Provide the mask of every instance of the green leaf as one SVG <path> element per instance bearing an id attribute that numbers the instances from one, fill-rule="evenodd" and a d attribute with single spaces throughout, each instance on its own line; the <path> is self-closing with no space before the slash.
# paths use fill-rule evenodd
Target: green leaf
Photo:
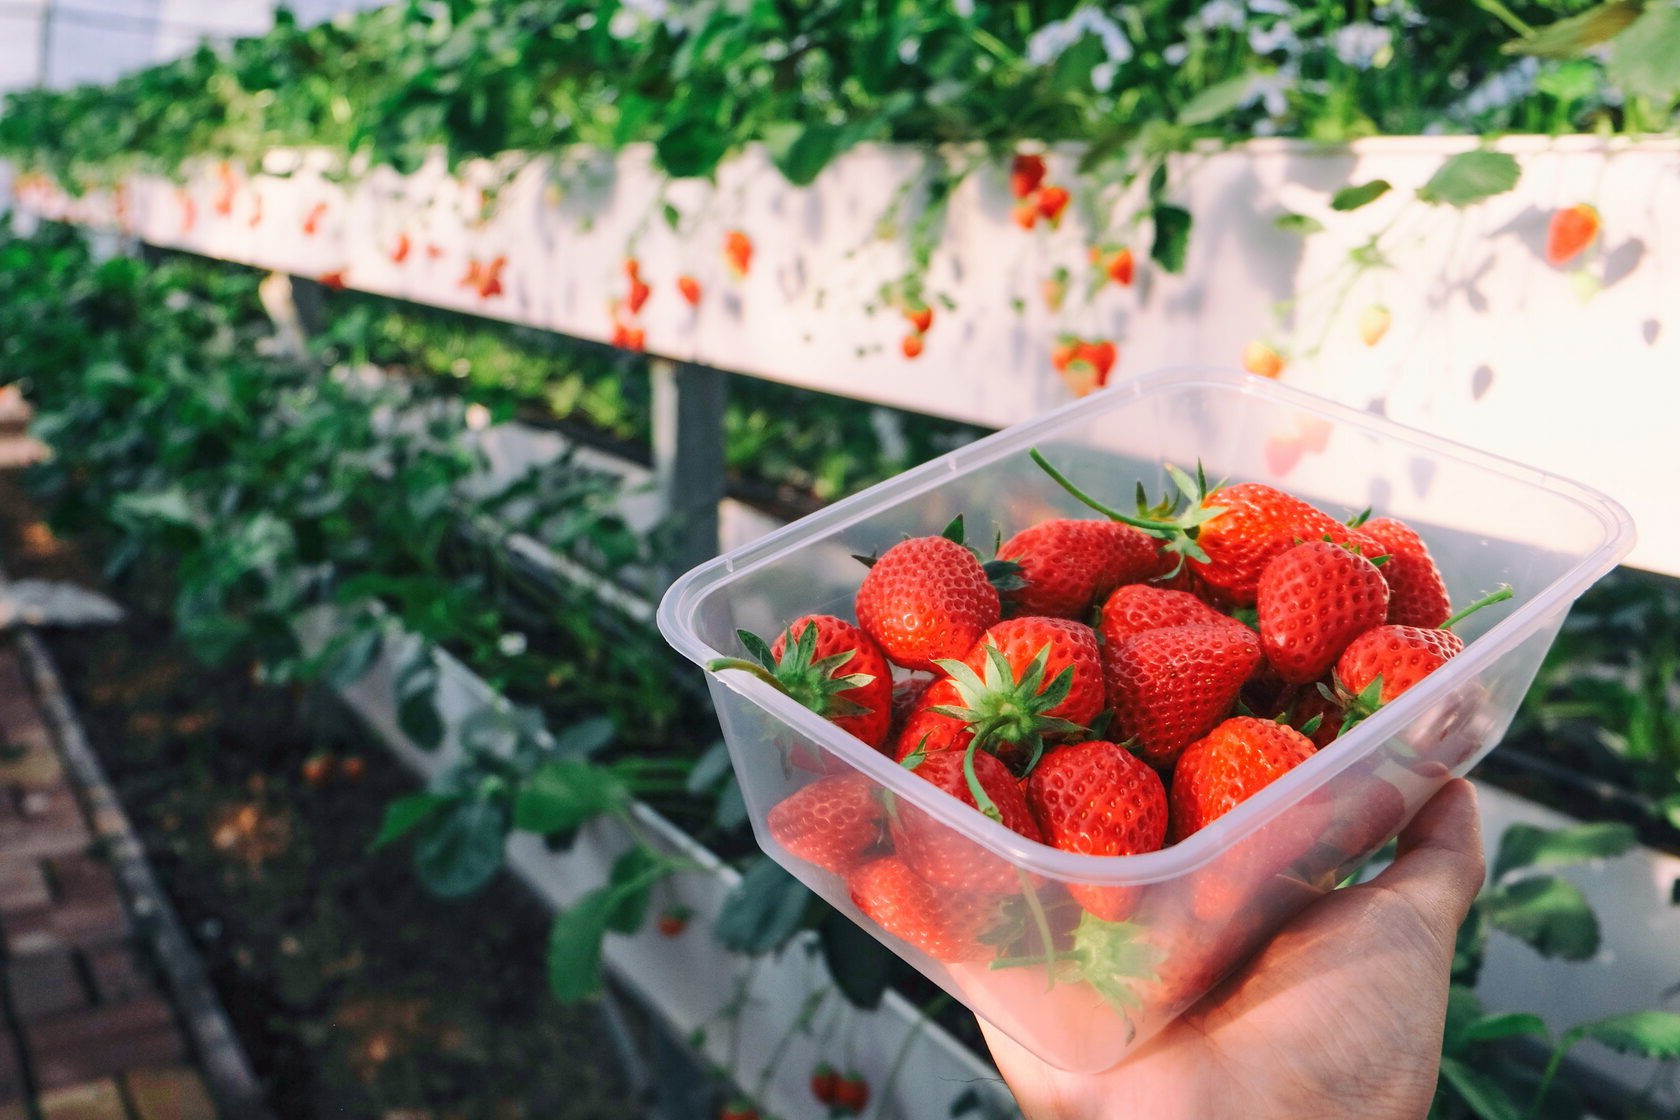
<path id="1" fill-rule="evenodd" d="M 1321 232 L 1326 228 L 1319 220 L 1308 215 L 1296 213 L 1286 213 L 1274 219 L 1274 227 L 1281 231 L 1297 233 L 1305 236 Z"/>
<path id="2" fill-rule="evenodd" d="M 1680 1014 L 1658 1010 L 1643 1010 L 1594 1021 L 1577 1027 L 1571 1032 L 1596 1041 L 1620 1053 L 1665 1060 L 1680 1058 Z"/>
<path id="3" fill-rule="evenodd" d="M 354 633 L 340 645 L 329 661 L 325 670 L 325 679 L 334 689 L 342 691 L 354 684 L 364 676 L 378 657 L 384 645 L 384 631 L 377 627 L 368 627 Z"/>
<path id="4" fill-rule="evenodd" d="M 1332 197 L 1330 205 L 1333 210 L 1341 212 L 1356 210 L 1374 201 L 1393 188 L 1387 180 L 1377 179 L 1366 183 L 1340 189 Z"/>
<path id="5" fill-rule="evenodd" d="M 1506 153 L 1479 149 L 1451 156 L 1417 192 L 1420 199 L 1431 204 L 1442 204 L 1463 208 L 1514 188 L 1522 171 L 1515 158 Z"/>
<path id="6" fill-rule="evenodd" d="M 601 961 L 604 941 L 615 904 L 614 892 L 610 886 L 601 886 L 581 896 L 569 907 L 557 914 L 551 927 L 546 960 L 549 989 L 556 999 L 563 1003 L 577 1003 L 597 995 L 602 989 Z"/>
<path id="7" fill-rule="evenodd" d="M 653 886 L 668 868 L 649 849 L 639 846 L 628 849 L 615 860 L 609 874 L 608 884 L 612 889 L 612 903 L 606 915 L 607 926 L 610 931 L 627 934 L 634 933 L 642 926 Z"/>
<path id="8" fill-rule="evenodd" d="M 1544 876 L 1519 881 L 1487 892 L 1481 901 L 1487 919 L 1494 927 L 1522 940 L 1544 956 L 1575 960 L 1589 959 L 1599 947 L 1599 929 L 1595 914 L 1578 888 L 1565 879 Z"/>
<path id="9" fill-rule="evenodd" d="M 1502 834 L 1492 872 L 1492 880 L 1497 883 L 1515 870 L 1576 864 L 1589 860 L 1608 858 L 1626 853 L 1637 844 L 1637 833 L 1631 825 L 1618 822 L 1591 822 L 1552 830 L 1522 823 L 1512 824 Z"/>
<path id="10" fill-rule="evenodd" d="M 1473 1043 L 1494 1041 L 1529 1035 L 1544 1038 L 1549 1037 L 1545 1021 L 1535 1014 L 1518 1012 L 1483 1017 L 1465 1026 L 1462 1037 L 1464 1042 Z"/>
<path id="11" fill-rule="evenodd" d="M 764 143 L 773 163 L 794 186 L 810 185 L 839 153 L 851 144 L 848 138 L 856 134 L 855 128 L 847 124 L 804 124 L 784 122 L 765 127 Z"/>
<path id="12" fill-rule="evenodd" d="M 1239 109 L 1246 100 L 1256 74 L 1249 72 L 1215 83 L 1200 90 L 1186 102 L 1179 111 L 1177 118 L 1180 125 L 1193 126 L 1211 123 Z"/>
<path id="13" fill-rule="evenodd" d="M 854 1006 L 867 1011 L 877 1007 L 884 995 L 895 958 L 893 953 L 844 914 L 828 907 L 817 927 L 820 947 L 830 976 L 844 997 Z"/>
<path id="14" fill-rule="evenodd" d="M 761 955 L 781 947 L 801 928 L 811 894 L 803 884 L 769 857 L 759 856 L 745 871 L 741 880 L 724 901 L 715 931 L 719 941 L 726 948 L 751 955 Z"/>
<path id="15" fill-rule="evenodd" d="M 467 796 L 453 799 L 431 817 L 415 848 L 414 865 L 418 878 L 427 889 L 444 898 L 462 897 L 482 887 L 502 868 L 509 827 L 509 816 L 505 803 L 496 797 Z"/>
<path id="16" fill-rule="evenodd" d="M 452 798 L 448 796 L 429 792 L 422 792 L 398 798 L 386 806 L 379 832 L 370 844 L 369 850 L 373 851 L 384 847 L 412 831 L 428 819 Z"/>
<path id="17" fill-rule="evenodd" d="M 1609 2 L 1536 28 L 1520 39 L 1515 39 L 1499 48 L 1507 54 L 1529 54 L 1544 58 L 1578 58 L 1590 48 L 1615 38 L 1637 19 L 1645 6 L 1645 0 L 1609 0 Z"/>
<path id="18" fill-rule="evenodd" d="M 144 522 L 149 521 L 184 528 L 197 528 L 201 522 L 200 514 L 194 510 L 185 490 L 180 485 L 173 485 L 161 490 L 119 495 L 113 506 L 113 512 L 118 519 Z"/>
<path id="19" fill-rule="evenodd" d="M 1176 274 L 1182 272 L 1185 266 L 1190 232 L 1193 220 L 1190 212 L 1184 208 L 1159 202 L 1151 211 L 1154 227 L 1154 236 L 1151 247 L 1151 257 L 1168 272 Z"/>
<path id="20" fill-rule="evenodd" d="M 1672 2 L 1656 2 L 1648 5 L 1643 15 L 1614 40 L 1607 66 L 1607 75 L 1626 95 L 1649 98 L 1659 106 L 1669 106 L 1680 98 L 1680 68 L 1675 61 L 1680 55 L 1680 6 Z"/>
<path id="21" fill-rule="evenodd" d="M 1440 1065 L 1440 1076 L 1480 1120 L 1523 1120 L 1523 1111 L 1506 1093 L 1501 1085 L 1464 1062 L 1454 1058 L 1444 1057 Z"/>
<path id="22" fill-rule="evenodd" d="M 607 714 L 582 719 L 568 725 L 556 735 L 555 747 L 560 754 L 576 757 L 587 757 L 595 755 L 608 746 L 616 739 L 618 731 L 617 721 Z"/>
<path id="23" fill-rule="evenodd" d="M 519 789 L 514 803 L 513 824 L 520 829 L 542 834 L 574 828 L 595 817 L 623 805 L 629 798 L 629 793 L 620 780 L 609 770 L 583 759 L 550 759 L 539 767 Z"/>

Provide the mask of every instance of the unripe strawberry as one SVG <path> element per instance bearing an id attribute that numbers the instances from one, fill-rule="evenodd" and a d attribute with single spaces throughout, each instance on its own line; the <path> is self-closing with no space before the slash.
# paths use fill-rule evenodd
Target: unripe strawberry
<path id="1" fill-rule="evenodd" d="M 1391 323 L 1391 314 L 1384 305 L 1374 304 L 1365 308 L 1360 314 L 1358 322 L 1358 330 L 1363 343 L 1368 347 L 1374 346 L 1386 335 Z"/>
<path id="2" fill-rule="evenodd" d="M 1285 366 L 1285 360 L 1274 348 L 1259 340 L 1252 340 L 1245 345 L 1242 352 L 1242 367 L 1251 374 L 1272 379 L 1278 378 Z"/>

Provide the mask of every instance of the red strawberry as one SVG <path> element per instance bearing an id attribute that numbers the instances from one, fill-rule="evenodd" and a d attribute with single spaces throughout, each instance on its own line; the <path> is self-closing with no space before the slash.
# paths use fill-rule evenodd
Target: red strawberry
<path id="1" fill-rule="evenodd" d="M 1230 714 L 1245 682 L 1256 672 L 1262 661 L 1259 639 L 1247 627 L 1227 621 L 1214 624 L 1190 624 L 1140 632 L 1104 648 L 1103 657 L 1109 698 L 1118 732 L 1134 742 L 1138 753 L 1152 765 L 1167 766 L 1188 746 Z"/>
<path id="2" fill-rule="evenodd" d="M 1164 842 L 1168 820 L 1166 789 L 1156 771 L 1128 751 L 1109 741 L 1092 740 L 1059 747 L 1047 754 L 1027 779 L 1027 801 L 1047 843 L 1063 851 L 1105 856 L 1133 855 L 1158 850 Z M 1135 898 L 1129 888 L 1070 883 L 1069 891 L 1091 915 L 1106 921 L 1124 920 Z"/>
<path id="3" fill-rule="evenodd" d="M 914 359 L 920 356 L 924 349 L 924 342 L 921 334 L 908 334 L 901 339 L 901 350 L 905 358 Z"/>
<path id="4" fill-rule="evenodd" d="M 893 684 L 889 666 L 876 643 L 860 628 L 834 615 L 807 615 L 795 620 L 768 646 L 752 632 L 740 630 L 737 636 L 752 658 L 718 657 L 707 664 L 713 672 L 731 669 L 747 671 L 876 749 L 885 744 L 891 720 Z"/>
<path id="5" fill-rule="evenodd" d="M 980 939 L 995 918 L 996 896 L 964 894 L 931 885 L 917 875 L 900 857 L 893 855 L 867 862 L 846 878 L 851 899 L 865 915 L 883 929 L 941 962 L 950 963 L 982 959 L 993 950 Z"/>
<path id="6" fill-rule="evenodd" d="M 778 802 L 766 816 L 770 833 L 787 852 L 836 874 L 845 875 L 864 861 L 883 836 L 886 813 L 876 796 L 874 783 L 862 774 L 851 772 L 822 777 Z"/>
<path id="7" fill-rule="evenodd" d="M 749 271 L 754 248 L 750 237 L 740 230 L 730 230 L 725 239 L 724 252 L 726 263 L 732 274 L 738 279 L 745 277 Z"/>
<path id="8" fill-rule="evenodd" d="M 1367 557 L 1388 556 L 1379 568 L 1391 591 L 1386 621 L 1407 626 L 1440 627 L 1451 614 L 1450 600 L 1443 578 L 1426 544 L 1417 533 L 1402 521 L 1387 516 L 1366 521 L 1358 530 L 1358 537 L 1375 543 L 1376 551 L 1368 543 L 1362 549 Z"/>
<path id="9" fill-rule="evenodd" d="M 720 1111 L 718 1120 L 760 1120 L 760 1112 L 748 1102 L 736 1099 L 726 1103 Z"/>
<path id="10" fill-rule="evenodd" d="M 1044 186 L 1037 193 L 1037 205 L 1039 213 L 1054 226 L 1058 225 L 1071 199 L 1071 195 L 1065 188 L 1058 186 Z"/>
<path id="11" fill-rule="evenodd" d="M 930 328 L 933 317 L 933 309 L 925 305 L 919 305 L 905 308 L 903 313 L 915 332 L 919 334 L 924 333 Z"/>
<path id="12" fill-rule="evenodd" d="M 691 306 L 697 306 L 701 297 L 701 285 L 697 279 L 689 275 L 683 275 L 678 278 L 677 287 L 683 299 Z"/>
<path id="13" fill-rule="evenodd" d="M 1039 188 L 1046 176 L 1047 170 L 1045 162 L 1041 156 L 1029 154 L 1017 154 L 1012 161 L 1010 176 L 1011 192 L 1016 199 L 1025 200 Z"/>
<path id="14" fill-rule="evenodd" d="M 623 269 L 626 276 L 629 280 L 634 281 L 639 280 L 640 276 L 640 271 L 639 260 L 634 257 L 627 257 L 623 264 Z"/>
<path id="15" fill-rule="evenodd" d="M 1183 840 L 1232 809 L 1315 753 L 1311 741 L 1294 728 L 1255 716 L 1235 716 L 1222 722 L 1204 737 L 1186 748 L 1175 767 L 1169 798 L 1171 839 L 1175 842 Z"/>
<path id="16" fill-rule="evenodd" d="M 1017 205 L 1012 210 L 1012 218 L 1017 225 L 1023 229 L 1030 230 L 1035 227 L 1039 216 L 1039 209 L 1035 198 L 1029 198 L 1028 200 Z"/>
<path id="17" fill-rule="evenodd" d="M 649 285 L 639 279 L 632 279 L 630 285 L 626 303 L 631 314 L 637 314 L 645 304 L 651 293 L 651 289 Z"/>
<path id="18" fill-rule="evenodd" d="M 683 906 L 674 906 L 666 909 L 660 913 L 656 923 L 658 931 L 663 935 L 669 937 L 678 936 L 686 930 L 691 914 L 690 908 Z"/>
<path id="19" fill-rule="evenodd" d="M 871 565 L 860 584 L 855 600 L 858 624 L 875 639 L 890 660 L 909 669 L 937 671 L 938 659 L 965 657 L 983 633 L 1001 617 L 1001 602 L 980 561 L 967 547 L 944 535 L 906 539 L 892 546 Z"/>
<path id="20" fill-rule="evenodd" d="M 1560 267 L 1568 263 L 1584 251 L 1600 233 L 1601 217 L 1595 207 L 1584 203 L 1556 210 L 1552 215 L 1548 225 L 1545 255 L 1547 262 L 1555 267 Z"/>
<path id="21" fill-rule="evenodd" d="M 1041 694 L 1049 695 L 1050 685 L 1065 673 L 1070 676 L 1064 698 L 1039 714 L 1044 717 L 1059 718 L 1078 724 L 1088 723 L 1104 707 L 1104 688 L 1099 646 L 1093 628 L 1078 621 L 1042 616 L 1020 616 L 1002 621 L 989 628 L 963 662 L 978 676 L 985 677 L 990 648 L 1002 653 L 1016 682 L 1025 681 L 1035 660 L 1043 657 L 1042 679 L 1047 683 Z"/>
<path id="22" fill-rule="evenodd" d="M 843 1112 L 851 1114 L 860 1114 L 867 1106 L 870 1095 L 868 1081 L 855 1071 L 839 1079 L 836 1089 L 834 1105 Z"/>
<path id="23" fill-rule="evenodd" d="M 1328 533 L 1335 539 L 1347 536 L 1347 527 L 1328 514 L 1289 493 L 1263 483 L 1241 483 L 1212 490 L 1201 503 L 1203 513 L 1216 508 L 1222 511 L 1201 523 L 1194 541 L 1207 556 L 1207 560 L 1190 562 L 1200 579 L 1224 593 L 1237 605 L 1253 605 L 1261 571 L 1278 554 L 1299 540 L 1314 540 Z"/>
<path id="24" fill-rule="evenodd" d="M 833 1066 L 825 1062 L 815 1067 L 811 1073 L 809 1083 L 812 1096 L 820 1103 L 832 1106 L 836 1101 L 836 1093 L 840 1079 L 840 1074 Z"/>
<path id="25" fill-rule="evenodd" d="M 894 758 L 902 762 L 916 752 L 932 753 L 965 748 L 972 737 L 969 719 L 949 714 L 949 710 L 966 708 L 964 701 L 955 682 L 947 676 L 927 683 L 917 700 L 915 708 L 904 721 L 895 739 Z"/>
<path id="26" fill-rule="evenodd" d="M 1348 694 L 1358 697 L 1375 684 L 1378 690 L 1373 699 L 1377 705 L 1388 703 L 1463 650 L 1463 640 L 1450 630 L 1391 624 L 1371 628 L 1349 643 L 1335 663 L 1335 676 L 1338 683 Z"/>
<path id="27" fill-rule="evenodd" d="M 407 232 L 399 235 L 391 254 L 391 259 L 394 263 L 401 264 L 406 260 L 411 250 L 411 241 Z"/>
<path id="28" fill-rule="evenodd" d="M 1003 598 L 1014 613 L 1080 618 L 1118 585 L 1148 578 L 1158 570 L 1157 541 L 1137 528 L 1109 520 L 1057 518 L 1040 522 L 1012 536 L 998 548 L 997 559 L 1015 565 L 1012 574 L 1022 586 L 1005 588 Z"/>
<path id="29" fill-rule="evenodd" d="M 322 286 L 332 290 L 343 290 L 347 285 L 345 269 L 339 269 L 323 273 L 318 277 L 318 281 Z"/>
<path id="30" fill-rule="evenodd" d="M 307 236 L 314 236 L 318 231 L 328 209 L 326 202 L 317 202 L 306 215 L 303 222 L 303 233 Z"/>
<path id="31" fill-rule="evenodd" d="M 985 848 L 916 805 L 899 798 L 889 822 L 889 832 L 897 852 L 907 865 L 930 884 L 954 891 L 1003 895 L 1019 890 L 1020 881 L 1015 864 Z M 977 751 L 949 751 L 928 755 L 915 764 L 913 772 L 968 807 L 978 810 L 1010 830 L 1036 841 L 1042 837 L 1017 779 L 996 756 Z M 970 781 L 966 770 L 972 761 L 974 784 Z"/>
<path id="32" fill-rule="evenodd" d="M 1082 344 L 1076 353 L 1074 360 L 1088 362 L 1096 372 L 1097 383 L 1098 387 L 1105 385 L 1118 356 L 1117 346 L 1111 339 L 1088 341 Z"/>
<path id="33" fill-rule="evenodd" d="M 1122 247 L 1114 251 L 1107 261 L 1105 271 L 1109 279 L 1122 286 L 1129 286 L 1133 283 L 1135 271 L 1135 262 L 1133 254 L 1129 248 Z"/>
<path id="34" fill-rule="evenodd" d="M 1097 629 L 1105 644 L 1113 647 L 1130 635 L 1145 631 L 1192 624 L 1242 626 L 1239 622 L 1215 609 L 1191 593 L 1139 582 L 1132 582 L 1119 587 L 1103 603 Z"/>
<path id="35" fill-rule="evenodd" d="M 1066 373 L 1078 352 L 1081 342 L 1077 337 L 1065 335 L 1059 338 L 1052 346 L 1050 354 L 1052 367 L 1059 373 Z"/>
<path id="36" fill-rule="evenodd" d="M 1268 563 L 1258 583 L 1256 606 L 1262 647 L 1270 665 L 1284 680 L 1303 684 L 1325 675 L 1351 640 L 1386 619 L 1390 589 L 1376 565 L 1357 552 L 1330 541 L 1310 540 L 1289 548 Z"/>

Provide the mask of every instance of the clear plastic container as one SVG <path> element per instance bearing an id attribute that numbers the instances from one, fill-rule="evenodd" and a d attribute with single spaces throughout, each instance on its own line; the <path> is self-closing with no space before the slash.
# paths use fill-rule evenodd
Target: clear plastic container
<path id="1" fill-rule="evenodd" d="M 1449 777 L 1463 774 L 1502 737 L 1573 601 L 1632 548 L 1631 518 L 1616 502 L 1577 484 L 1247 374 L 1196 367 L 1130 380 L 951 452 L 690 571 L 671 586 L 658 609 L 659 627 L 673 647 L 699 664 L 739 652 L 738 628 L 771 638 L 800 614 L 829 613 L 850 619 L 863 568 L 855 556 L 878 553 L 904 537 L 936 534 L 957 514 L 965 515 L 971 540 L 990 540 L 993 521 L 1007 535 L 1046 516 L 1092 516 L 1029 459 L 1033 447 L 1108 505 L 1126 507 L 1140 480 L 1153 499 L 1166 491 L 1165 464 L 1205 469 L 1210 480 L 1269 482 L 1342 517 L 1365 508 L 1404 519 L 1421 533 L 1441 567 L 1455 606 L 1509 583 L 1515 598 L 1476 613 L 1456 628 L 1468 645 L 1460 655 L 1325 749 L 1207 828 L 1160 852 L 1116 858 L 1065 853 L 1010 832 L 744 672 L 708 674 L 709 685 L 758 841 L 773 858 L 975 1012 L 1049 1063 L 1074 1072 L 1109 1068 L 1195 1001 L 1305 904 L 1331 889 L 1390 839 Z M 939 961 L 876 925 L 853 904 L 843 878 L 786 852 L 767 827 L 772 808 L 801 787 L 835 773 L 859 774 L 880 791 L 1019 868 L 1019 889 L 1000 909 L 1015 925 L 974 959 Z M 1133 895 L 1128 919 L 1080 931 L 1065 888 L 1069 883 L 1124 888 Z M 926 905 L 960 907 L 936 892 Z M 1045 931 L 1058 952 L 1043 952 Z"/>

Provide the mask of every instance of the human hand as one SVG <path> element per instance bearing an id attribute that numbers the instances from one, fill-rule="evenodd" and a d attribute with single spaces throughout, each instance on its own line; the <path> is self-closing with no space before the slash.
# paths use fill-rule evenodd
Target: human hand
<path id="1" fill-rule="evenodd" d="M 1485 870 L 1474 787 L 1457 778 L 1446 784 L 1400 835 L 1397 859 L 1371 881 L 1331 892 L 1296 915 L 1257 955 L 1122 1063 L 1096 1075 L 1071 1074 L 1048 1066 L 1014 1041 L 981 1021 L 995 1061 L 1028 1120 L 1216 1120 L 1223 1117 L 1346 1120 L 1419 1120 L 1427 1111 L 1436 1086 L 1450 971 L 1457 931 L 1483 882 Z"/>

